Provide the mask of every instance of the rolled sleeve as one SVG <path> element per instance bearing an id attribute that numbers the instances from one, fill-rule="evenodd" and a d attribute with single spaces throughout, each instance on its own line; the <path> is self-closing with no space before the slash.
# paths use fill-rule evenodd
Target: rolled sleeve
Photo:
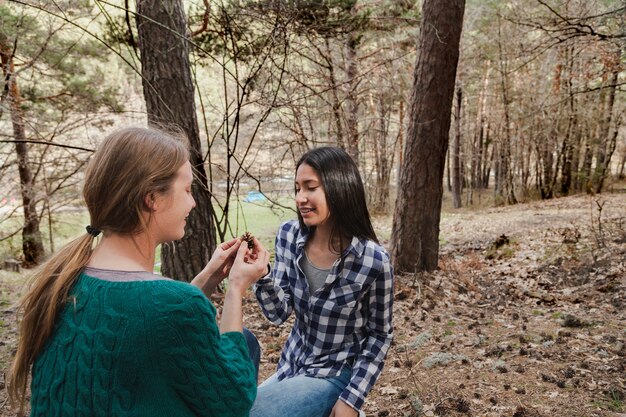
<path id="1" fill-rule="evenodd" d="M 253 289 L 262 311 L 266 318 L 276 325 L 280 325 L 288 319 L 292 312 L 292 296 L 289 285 L 289 279 L 284 258 L 285 248 L 289 243 L 287 225 L 283 225 L 280 230 L 276 238 L 275 245 L 275 257 L 274 266 L 270 274 L 260 280 L 254 285 Z"/>

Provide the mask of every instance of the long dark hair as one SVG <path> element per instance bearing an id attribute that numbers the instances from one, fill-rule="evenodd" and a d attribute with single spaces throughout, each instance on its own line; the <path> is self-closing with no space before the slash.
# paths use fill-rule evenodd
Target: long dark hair
<path id="1" fill-rule="evenodd" d="M 323 187 L 330 214 L 330 219 L 332 223 L 331 235 L 329 245 L 334 252 L 341 252 L 334 246 L 337 241 L 355 236 L 361 239 L 367 239 L 378 243 L 377 237 L 373 229 L 366 202 L 364 187 L 357 166 L 351 157 L 344 150 L 334 147 L 320 147 L 306 152 L 297 162 L 296 171 L 302 164 L 306 164 L 313 168 L 319 176 Z M 298 211 L 299 224 L 302 228 L 306 228 L 302 217 Z"/>

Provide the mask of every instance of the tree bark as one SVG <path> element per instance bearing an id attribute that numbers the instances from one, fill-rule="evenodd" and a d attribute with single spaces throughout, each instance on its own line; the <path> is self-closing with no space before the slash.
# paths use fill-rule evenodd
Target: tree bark
<path id="1" fill-rule="evenodd" d="M 475 166 L 473 172 L 472 187 L 475 189 L 483 188 L 482 185 L 483 148 L 484 136 L 484 118 L 481 117 L 478 128 L 475 150 L 476 153 L 472 160 L 475 161 Z"/>
<path id="2" fill-rule="evenodd" d="M 578 185 L 578 189 L 586 192 L 590 194 L 593 190 L 590 178 L 591 178 L 591 170 L 593 158 L 593 145 L 591 137 L 591 132 L 587 131 L 587 136 L 584 147 L 582 161 L 582 167 L 579 176 Z"/>
<path id="3" fill-rule="evenodd" d="M 452 159 L 450 152 L 450 151 L 449 147 L 446 153 L 446 167 L 445 171 L 447 188 L 448 192 L 452 193 L 452 188 L 451 171 Z"/>
<path id="4" fill-rule="evenodd" d="M 194 172 L 192 191 L 197 207 L 190 213 L 187 223 L 185 236 L 182 240 L 162 245 L 162 274 L 169 277 L 189 281 L 200 272 L 210 258 L 216 243 L 212 207 L 202 152 L 194 99 L 194 86 L 192 80 L 189 59 L 189 45 L 187 41 L 187 23 L 182 1 L 178 0 L 137 0 L 137 22 L 142 68 L 144 97 L 146 102 L 149 124 L 166 129 L 181 129 L 190 141 L 190 159 Z"/>
<path id="5" fill-rule="evenodd" d="M 624 150 L 622 154 L 622 156 L 621 160 L 619 164 L 619 170 L 618 168 L 617 178 L 622 181 L 625 177 L 624 170 L 625 172 L 626 162 L 626 150 Z"/>
<path id="6" fill-rule="evenodd" d="M 454 150 L 453 155 L 452 196 L 453 194 L 453 208 L 459 208 L 462 206 L 461 199 L 461 189 L 462 185 L 461 168 L 461 114 L 462 92 L 461 87 L 458 87 L 456 93 L 455 130 L 454 141 L 453 146 Z"/>
<path id="7" fill-rule="evenodd" d="M 37 214 L 33 175 L 30 167 L 29 154 L 25 129 L 24 114 L 22 110 L 22 98 L 17 83 L 13 59 L 13 49 L 2 40 L 0 44 L 0 53 L 3 72 L 5 79 L 5 86 L 8 90 L 7 97 L 9 104 L 15 144 L 20 182 L 20 188 L 24 218 L 24 225 L 22 229 L 22 243 L 23 261 L 26 266 L 33 266 L 38 264 L 44 259 L 44 247 Z"/>
<path id="8" fill-rule="evenodd" d="M 337 81 L 335 71 L 335 65 L 332 59 L 332 53 L 329 40 L 325 38 L 325 43 L 327 54 L 325 58 L 327 63 L 327 68 L 329 72 L 329 80 L 333 117 L 335 124 L 337 145 L 346 150 L 346 144 L 344 138 L 342 123 L 341 104 L 339 97 Z"/>
<path id="9" fill-rule="evenodd" d="M 484 145 L 484 152 L 483 150 L 484 158 L 484 168 L 481 173 L 482 188 L 486 190 L 489 186 L 491 173 L 491 168 L 494 163 L 495 151 L 495 145 L 492 145 L 491 149 L 491 155 L 492 156 L 488 157 L 489 150 L 489 146 L 491 143 L 490 130 L 490 126 L 488 122 L 484 129 L 485 134 Z"/>
<path id="10" fill-rule="evenodd" d="M 574 61 L 572 48 L 571 47 L 566 50 L 567 65 L 568 71 L 567 73 L 566 84 L 568 99 L 568 110 L 569 110 L 567 131 L 563 143 L 563 148 L 562 153 L 563 161 L 561 173 L 561 194 L 566 197 L 569 193 L 572 185 L 572 180 L 574 156 L 574 152 L 577 146 L 576 137 L 578 130 L 578 118 L 576 104 L 572 86 L 573 80 Z"/>
<path id="11" fill-rule="evenodd" d="M 400 177 L 398 197 L 396 201 L 392 234 L 392 253 L 396 270 L 402 272 L 430 271 L 438 267 L 439 227 L 443 186 L 443 176 L 450 124 L 452 103 L 459 52 L 459 45 L 465 4 L 465 0 L 425 0 L 422 9 L 422 18 L 418 57 L 415 66 L 407 140 Z"/>
<path id="12" fill-rule="evenodd" d="M 500 153 L 498 174 L 500 181 L 500 187 L 496 187 L 497 191 L 496 196 L 498 200 L 502 201 L 506 200 L 506 204 L 516 204 L 517 202 L 514 191 L 512 162 L 511 153 L 511 135 L 510 100 L 508 73 L 508 59 L 503 51 L 502 38 L 499 20 L 499 35 L 498 39 L 500 68 L 501 76 L 501 85 L 504 117 L 503 136 L 499 147 Z"/>
<path id="13" fill-rule="evenodd" d="M 374 148 L 375 148 L 376 176 L 376 195 L 374 199 L 375 203 L 373 209 L 374 213 L 386 213 L 388 209 L 390 196 L 390 183 L 391 169 L 394 158 L 395 146 L 388 143 L 389 126 L 388 121 L 388 111 L 384 101 L 384 92 L 379 92 L 377 100 L 377 109 L 378 117 Z"/>
<path id="14" fill-rule="evenodd" d="M 399 116 L 398 127 L 399 125 L 398 132 L 397 140 L 398 158 L 398 166 L 401 167 L 403 163 L 404 147 L 404 105 L 404 100 L 400 100 L 399 105 Z"/>
<path id="15" fill-rule="evenodd" d="M 553 127 L 550 131 L 550 136 L 541 141 L 541 159 L 543 162 L 543 170 L 542 172 L 543 178 L 541 190 L 541 195 L 542 199 L 551 199 L 553 196 L 553 191 L 551 186 L 552 182 L 553 172 L 554 155 L 552 147 L 553 145 L 548 138 L 553 138 L 558 137 L 558 133 L 557 129 Z"/>
<path id="16" fill-rule="evenodd" d="M 358 120 L 359 105 L 358 102 L 358 66 L 357 49 L 359 42 L 357 34 L 349 33 L 346 43 L 346 51 L 347 69 L 346 73 L 348 81 L 347 82 L 349 90 L 346 97 L 347 113 L 346 130 L 347 128 L 347 151 L 352 157 L 359 167 L 359 143 Z"/>
<path id="17" fill-rule="evenodd" d="M 617 135 L 617 130 L 613 136 L 609 134 L 615 100 L 616 90 L 616 86 L 618 81 L 619 69 L 615 69 L 612 74 L 609 87 L 607 101 L 602 114 L 603 118 L 600 125 L 599 132 L 598 145 L 596 155 L 596 165 L 593 177 L 593 185 L 595 193 L 601 193 L 607 173 L 607 169 L 610 165 L 610 160 L 614 151 Z"/>
<path id="18" fill-rule="evenodd" d="M 487 65 L 482 86 L 478 100 L 478 107 L 476 121 L 476 131 L 472 159 L 472 166 L 471 173 L 472 177 L 471 182 L 472 189 L 477 189 L 482 188 L 483 180 L 482 181 L 483 164 L 484 152 L 483 145 L 485 133 L 485 110 L 487 102 L 489 83 L 489 75 L 491 71 L 491 61 L 487 61 Z"/>

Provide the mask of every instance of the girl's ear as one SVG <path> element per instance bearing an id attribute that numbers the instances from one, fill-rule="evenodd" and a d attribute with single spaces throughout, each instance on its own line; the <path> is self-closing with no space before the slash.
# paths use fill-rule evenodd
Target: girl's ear
<path id="1" fill-rule="evenodd" d="M 154 211 L 156 210 L 155 206 L 156 204 L 155 197 L 154 193 L 148 193 L 144 198 L 144 205 L 147 211 Z"/>

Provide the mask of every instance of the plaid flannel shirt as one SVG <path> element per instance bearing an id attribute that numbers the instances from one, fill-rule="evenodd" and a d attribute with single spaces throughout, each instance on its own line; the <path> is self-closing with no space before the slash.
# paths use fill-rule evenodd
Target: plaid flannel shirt
<path id="1" fill-rule="evenodd" d="M 309 294 L 308 284 L 299 265 L 308 233 L 307 229 L 302 229 L 296 220 L 282 224 L 276 237 L 274 266 L 271 273 L 257 282 L 254 288 L 258 300 L 265 316 L 273 323 L 280 325 L 295 311 L 295 323 L 282 351 L 277 370 L 278 379 L 303 374 L 322 377 L 338 376 L 344 364 L 352 368 L 351 380 L 339 398 L 358 410 L 381 372 L 392 338 L 393 273 L 389 255 L 381 246 L 372 241 L 353 238 L 350 244 L 333 266 L 323 286 L 313 294 Z"/>

